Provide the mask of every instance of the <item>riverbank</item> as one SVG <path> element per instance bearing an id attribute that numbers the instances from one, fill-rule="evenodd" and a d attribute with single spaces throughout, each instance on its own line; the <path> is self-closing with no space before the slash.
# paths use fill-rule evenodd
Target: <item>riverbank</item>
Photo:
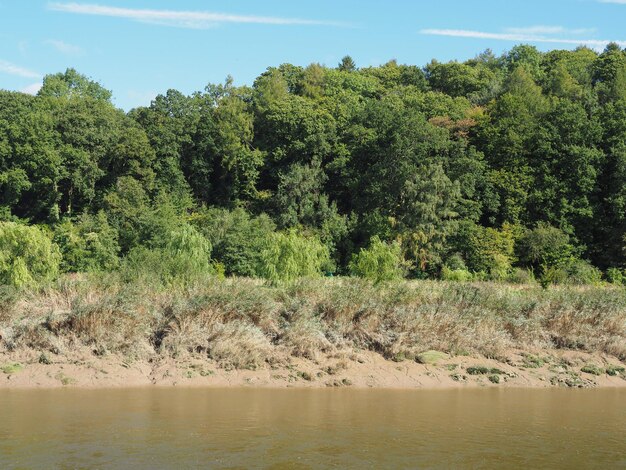
<path id="1" fill-rule="evenodd" d="M 248 279 L 211 280 L 193 287 L 160 289 L 138 283 L 124 284 L 114 277 L 82 277 L 65 277 L 55 285 L 32 291 L 2 291 L 0 301 L 0 388 L 63 387 L 196 386 L 440 388 L 482 386 L 505 387 L 625 387 L 624 369 L 626 358 L 626 290 L 608 287 L 562 287 L 545 290 L 539 287 L 483 283 L 456 283 L 417 281 L 375 285 L 356 279 L 323 279 L 276 285 Z"/>
<path id="2" fill-rule="evenodd" d="M 538 388 L 560 387 L 581 388 L 626 388 L 625 365 L 615 358 L 578 352 L 552 350 L 540 355 L 535 355 L 519 351 L 508 351 L 506 363 L 493 359 L 465 356 L 453 357 L 434 351 L 428 353 L 424 359 L 433 363 L 424 364 L 413 361 L 392 362 L 377 354 L 366 351 L 350 355 L 338 355 L 314 361 L 295 357 L 287 364 L 250 370 L 224 369 L 214 362 L 198 359 L 178 360 L 166 357 L 152 362 L 140 361 L 131 362 L 121 357 L 98 358 L 88 353 L 78 354 L 74 358 L 48 357 L 43 358 L 26 352 L 14 355 L 0 354 L 0 389 L 60 388 L 65 387 L 90 389 L 153 386 L 178 387 L 218 387 L 309 388 L 341 387 L 395 389 L 442 389 L 488 387 Z"/>

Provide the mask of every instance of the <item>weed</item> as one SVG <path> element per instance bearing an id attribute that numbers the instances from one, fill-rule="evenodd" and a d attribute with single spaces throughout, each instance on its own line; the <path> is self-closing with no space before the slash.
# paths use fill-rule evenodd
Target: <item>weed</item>
<path id="1" fill-rule="evenodd" d="M 23 370 L 23 365 L 19 363 L 10 363 L 12 364 L 7 364 L 3 366 L 0 366 L 0 371 L 1 371 L 5 374 L 9 375 L 17 373 Z"/>
<path id="2" fill-rule="evenodd" d="M 626 368 L 622 366 L 609 365 L 606 369 L 606 373 L 610 376 L 614 376 L 623 375 L 626 370 Z"/>
<path id="3" fill-rule="evenodd" d="M 587 373 L 598 376 L 604 373 L 606 371 L 605 370 L 594 364 L 587 364 L 581 368 L 581 371 Z"/>
<path id="4" fill-rule="evenodd" d="M 524 355 L 523 353 L 523 360 L 522 367 L 529 368 L 539 368 L 543 366 L 545 362 L 544 361 L 544 360 L 537 356 L 530 354 L 525 353 Z"/>
<path id="5" fill-rule="evenodd" d="M 429 350 L 431 351 L 426 351 L 418 354 L 416 359 L 419 363 L 432 365 L 436 365 L 440 361 L 449 359 L 450 357 L 449 355 L 443 352 L 439 351 Z"/>
<path id="6" fill-rule="evenodd" d="M 66 386 L 74 384 L 77 382 L 74 378 L 67 376 L 64 373 L 60 372 L 55 375 L 55 379 L 60 381 L 63 386 Z"/>
<path id="7" fill-rule="evenodd" d="M 309 373 L 305 371 L 299 371 L 297 374 L 298 376 L 304 380 L 308 381 L 312 381 L 313 379 L 312 375 Z"/>
<path id="8" fill-rule="evenodd" d="M 38 361 L 40 364 L 49 365 L 52 363 L 52 362 L 46 354 L 42 352 L 39 357 Z"/>

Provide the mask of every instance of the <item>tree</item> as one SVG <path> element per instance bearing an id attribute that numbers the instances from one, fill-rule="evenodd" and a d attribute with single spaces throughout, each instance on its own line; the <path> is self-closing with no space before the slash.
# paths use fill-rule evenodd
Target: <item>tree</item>
<path id="1" fill-rule="evenodd" d="M 570 242 L 570 237 L 557 228 L 541 222 L 537 227 L 527 232 L 520 240 L 517 248 L 519 260 L 523 265 L 532 269 L 539 274 L 545 274 L 549 268 L 561 268 L 570 264 L 576 259 L 576 251 L 574 247 Z"/>
<path id="2" fill-rule="evenodd" d="M 13 222 L 0 222 L 0 284 L 18 287 L 30 287 L 54 280 L 59 272 L 59 263 L 61 258 L 58 248 L 43 231 L 36 227 L 31 227 Z"/>
<path id="3" fill-rule="evenodd" d="M 275 223 L 266 215 L 252 216 L 242 208 L 237 208 L 231 211 L 219 208 L 202 208 L 191 216 L 190 222 L 209 240 L 212 246 L 212 258 L 223 265 L 227 275 L 232 275 L 254 277 L 258 266 L 261 262 L 261 254 L 268 240 L 272 237 L 275 230 Z"/>
<path id="4" fill-rule="evenodd" d="M 399 243 L 385 243 L 376 236 L 370 240 L 370 244 L 367 249 L 363 248 L 356 254 L 353 255 L 349 268 L 351 275 L 369 279 L 376 283 L 400 279 L 404 276 L 405 266 L 401 251 L 401 247 Z"/>
<path id="5" fill-rule="evenodd" d="M 79 73 L 74 68 L 68 68 L 65 72 L 51 75 L 44 76 L 43 84 L 37 95 L 44 97 L 68 98 L 90 98 L 95 100 L 110 101 L 112 93 L 96 82 Z"/>
<path id="6" fill-rule="evenodd" d="M 356 65 L 354 61 L 351 56 L 347 55 L 342 58 L 342 59 L 338 66 L 338 69 L 342 71 L 348 72 L 352 72 L 356 71 Z"/>
<path id="7" fill-rule="evenodd" d="M 171 231 L 162 238 L 155 240 L 151 247 L 141 246 L 133 248 L 125 259 L 122 268 L 122 274 L 125 279 L 136 282 L 143 279 L 149 282 L 158 282 L 165 286 L 176 285 L 187 285 L 216 273 L 210 257 L 212 248 L 210 242 L 192 226 L 188 224 L 182 224 Z"/>
<path id="8" fill-rule="evenodd" d="M 319 277 L 326 270 L 330 270 L 330 257 L 328 249 L 321 242 L 318 238 L 300 235 L 294 229 L 286 232 L 277 232 L 267 239 L 261 253 L 259 264 L 256 271 L 258 276 L 274 281 L 287 281 L 302 277 Z"/>
<path id="9" fill-rule="evenodd" d="M 80 272 L 111 271 L 116 269 L 119 264 L 119 256 L 118 232 L 109 224 L 105 212 L 100 212 L 94 216 L 84 213 L 73 222 L 67 218 L 55 228 L 53 240 L 59 247 L 62 255 L 61 268 L 62 272 Z"/>

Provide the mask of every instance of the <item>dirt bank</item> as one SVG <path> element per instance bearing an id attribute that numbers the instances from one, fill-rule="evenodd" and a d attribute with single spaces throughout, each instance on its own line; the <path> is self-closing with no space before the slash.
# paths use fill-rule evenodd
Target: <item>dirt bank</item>
<path id="1" fill-rule="evenodd" d="M 385 360 L 381 355 L 367 351 L 350 354 L 339 354 L 314 361 L 305 359 L 293 358 L 285 364 L 251 370 L 225 370 L 212 361 L 190 358 L 179 360 L 169 358 L 131 362 L 117 356 L 98 357 L 88 353 L 74 355 L 71 359 L 64 357 L 38 353 L 34 351 L 0 355 L 0 389 L 21 389 L 70 387 L 75 388 L 113 388 L 147 386 L 258 387 L 345 387 L 368 388 L 421 388 L 516 387 L 540 388 L 553 387 L 626 387 L 626 375 L 623 362 L 609 356 L 579 352 L 555 350 L 532 354 L 512 349 L 503 361 L 467 356 L 450 357 L 442 353 L 432 352 L 422 357 L 423 363 L 408 360 L 399 362 Z"/>

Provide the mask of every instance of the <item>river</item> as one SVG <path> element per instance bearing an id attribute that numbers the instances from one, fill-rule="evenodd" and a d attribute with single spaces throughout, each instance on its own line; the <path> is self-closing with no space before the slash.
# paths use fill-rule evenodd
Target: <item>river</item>
<path id="1" fill-rule="evenodd" d="M 0 469 L 48 468 L 230 468 L 568 468 L 626 468 L 626 390 L 565 390 L 487 389 L 483 390 L 409 391 L 339 389 L 309 390 L 144 388 L 121 390 L 0 390 Z"/>

